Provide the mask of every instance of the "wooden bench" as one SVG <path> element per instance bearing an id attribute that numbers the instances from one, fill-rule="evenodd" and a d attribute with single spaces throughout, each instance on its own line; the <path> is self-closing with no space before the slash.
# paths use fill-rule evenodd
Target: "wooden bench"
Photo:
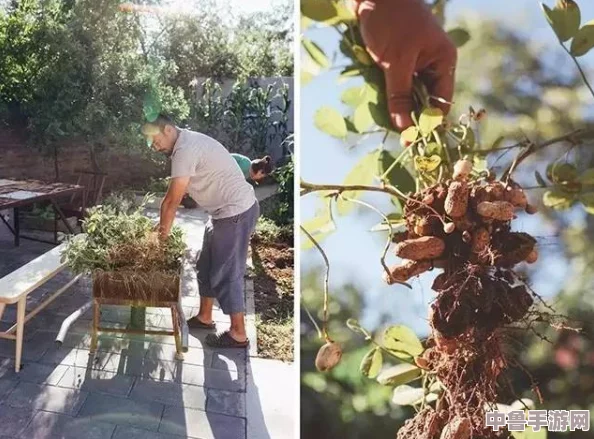
<path id="1" fill-rule="evenodd" d="M 61 288 L 53 293 L 35 308 L 26 315 L 26 305 L 28 294 L 51 279 L 66 268 L 66 264 L 61 262 L 61 253 L 67 244 L 61 244 L 11 273 L 0 279 L 0 319 L 7 305 L 16 304 L 17 308 L 17 319 L 15 324 L 6 331 L 0 333 L 0 338 L 16 340 L 15 371 L 20 372 L 24 330 L 24 325 L 76 282 L 82 275 L 76 276 Z"/>

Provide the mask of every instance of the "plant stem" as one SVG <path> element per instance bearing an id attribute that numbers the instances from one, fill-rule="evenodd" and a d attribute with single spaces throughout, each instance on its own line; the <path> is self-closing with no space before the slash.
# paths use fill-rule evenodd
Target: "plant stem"
<path id="1" fill-rule="evenodd" d="M 579 129 L 554 138 L 537 145 L 533 143 L 528 144 L 526 150 L 520 153 L 514 162 L 503 174 L 502 179 L 504 179 L 509 175 L 519 166 L 519 164 L 532 154 L 548 146 L 564 141 L 568 141 L 573 142 L 590 138 L 594 138 L 594 128 L 587 128 L 585 129 Z M 525 140 L 523 144 L 526 144 Z"/>
<path id="2" fill-rule="evenodd" d="M 561 41 L 560 43 L 563 48 L 573 60 L 585 84 L 589 90 L 593 97 L 594 97 L 594 90 L 590 84 L 582 68 L 577 59 L 570 51 Z"/>
<path id="3" fill-rule="evenodd" d="M 346 197 L 341 197 L 344 199 L 353 203 L 359 204 L 364 206 L 374 211 L 380 215 L 384 220 L 387 224 L 389 228 L 389 232 L 387 242 L 384 249 L 383 253 L 380 259 L 380 263 L 389 277 L 391 276 L 389 269 L 385 261 L 388 251 L 392 242 L 393 229 L 391 224 L 387 216 L 382 212 L 378 209 L 371 205 L 365 202 L 358 200 Z M 396 281 L 398 283 L 412 289 L 410 285 L 404 282 Z"/>
<path id="4" fill-rule="evenodd" d="M 330 265 L 327 256 L 322 248 L 312 235 L 300 224 L 300 228 L 317 248 L 322 256 L 326 267 L 324 283 L 324 301 L 323 310 L 322 333 L 324 339 L 328 342 L 332 341 L 329 336 L 327 331 L 328 315 L 329 289 L 329 277 Z"/>
<path id="5" fill-rule="evenodd" d="M 406 146 L 403 150 L 394 161 L 382 175 L 380 178 L 381 181 L 384 181 L 394 168 L 402 159 L 408 152 Z"/>

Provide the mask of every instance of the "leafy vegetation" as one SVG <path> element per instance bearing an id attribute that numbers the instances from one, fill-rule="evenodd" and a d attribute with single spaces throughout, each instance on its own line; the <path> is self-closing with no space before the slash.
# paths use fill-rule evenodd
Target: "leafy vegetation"
<path id="1" fill-rule="evenodd" d="M 148 153 L 139 130 L 144 119 L 143 110 L 148 98 L 159 103 L 159 109 L 171 115 L 177 121 L 201 129 L 199 112 L 194 101 L 198 78 L 245 78 L 252 75 L 263 76 L 290 75 L 292 71 L 291 38 L 291 1 L 279 4 L 279 14 L 267 13 L 254 14 L 249 21 L 230 22 L 214 1 L 193 2 L 193 15 L 167 15 L 163 17 L 135 12 L 118 0 L 85 0 L 64 2 L 56 0 L 11 1 L 7 6 L 0 7 L 0 56 L 3 60 L 0 70 L 0 117 L 11 123 L 21 123 L 27 127 L 32 145 L 54 154 L 56 178 L 59 178 L 58 156 L 65 139 L 75 138 L 89 146 L 91 162 L 95 168 L 100 168 L 104 150 L 115 147 L 132 148 Z M 262 106 L 265 99 L 255 95 L 248 101 Z M 255 133 L 250 133 L 256 145 L 263 144 Z M 160 6 L 167 2 L 155 1 L 151 5 Z M 245 113 L 236 116 L 244 121 Z M 257 95 L 266 91 L 249 91 Z"/>
<path id="2" fill-rule="evenodd" d="M 109 272 L 124 270 L 130 270 L 136 273 L 178 271 L 181 265 L 181 259 L 185 250 L 185 246 L 182 230 L 175 225 L 167 241 L 162 244 L 159 240 L 157 234 L 154 230 L 155 225 L 151 219 L 143 215 L 141 206 L 128 212 L 123 209 L 112 205 L 92 207 L 83 223 L 84 238 L 76 237 L 70 240 L 63 254 L 63 258 L 74 273 L 92 273 L 98 270 Z"/>

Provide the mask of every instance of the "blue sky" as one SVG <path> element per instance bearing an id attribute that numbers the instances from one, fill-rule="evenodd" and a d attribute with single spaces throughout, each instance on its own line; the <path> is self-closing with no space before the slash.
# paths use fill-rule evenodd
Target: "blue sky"
<path id="1" fill-rule="evenodd" d="M 331 262 L 331 290 L 335 297 L 340 297 L 340 286 L 350 281 L 355 283 L 363 292 L 366 305 L 364 311 L 364 323 L 372 327 L 378 324 L 382 315 L 389 314 L 389 321 L 409 324 L 422 334 L 429 330 L 426 321 L 428 303 L 432 300 L 433 294 L 430 288 L 433 276 L 425 275 L 422 281 L 414 280 L 412 291 L 400 286 L 386 287 L 381 280 L 382 269 L 379 260 L 385 241 L 385 235 L 367 231 L 381 220 L 374 212 L 362 212 L 343 218 L 336 218 L 337 231 L 324 240 L 322 244 Z M 301 126 L 300 159 L 301 178 L 311 183 L 341 183 L 348 172 L 361 157 L 380 143 L 382 138 L 372 138 L 350 150 L 347 145 L 320 132 L 313 125 L 313 115 L 320 106 L 325 105 L 341 108 L 340 97 L 341 91 L 358 83 L 354 81 L 337 85 L 337 70 L 322 74 L 301 89 Z M 504 20 L 509 25 L 518 24 L 531 40 L 550 46 L 552 50 L 562 50 L 543 16 L 538 2 L 531 0 L 501 0 L 494 2 L 479 0 L 451 0 L 447 11 L 448 21 L 453 23 L 459 15 L 473 12 L 485 17 Z M 548 296 L 556 292 L 567 273 L 566 266 L 555 275 L 541 269 L 554 261 L 558 263 L 559 243 L 551 240 L 541 250 L 541 259 L 536 265 L 539 281 L 533 285 L 540 294 Z M 514 228 L 541 236 L 550 236 L 558 232 L 537 217 L 522 216 L 515 223 Z M 331 28 L 313 28 L 306 33 L 307 37 L 316 41 L 330 56 L 337 46 L 338 34 Z M 301 199 L 301 217 L 304 222 L 313 216 L 319 201 L 313 194 Z M 314 249 L 301 253 L 302 275 L 321 263 L 321 259 Z M 594 2 L 578 1 L 582 12 L 582 23 L 594 18 Z M 374 204 L 389 209 L 389 203 L 381 202 L 386 198 L 380 195 L 364 198 Z M 582 59 L 588 67 L 592 66 L 594 55 L 590 55 Z M 345 65 L 338 56 L 334 65 Z M 578 212 L 576 222 L 582 217 Z M 395 257 L 390 262 L 397 262 Z M 464 56 L 462 48 L 460 56 Z"/>

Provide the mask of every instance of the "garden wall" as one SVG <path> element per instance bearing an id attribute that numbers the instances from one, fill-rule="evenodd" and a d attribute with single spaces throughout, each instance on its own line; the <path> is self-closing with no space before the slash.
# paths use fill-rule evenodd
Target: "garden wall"
<path id="1" fill-rule="evenodd" d="M 26 131 L 22 128 L 0 126 L 0 178 L 12 178 L 35 179 L 53 181 L 55 177 L 53 154 L 49 153 L 43 153 L 36 149 L 27 145 Z M 99 160 L 102 170 L 108 173 L 106 184 L 107 188 L 126 186 L 141 186 L 149 181 L 151 177 L 161 176 L 162 171 L 151 161 L 136 153 L 117 150 L 111 150 L 99 155 Z M 87 170 L 92 169 L 88 147 L 74 142 L 68 142 L 61 149 L 58 156 L 60 173 L 60 180 L 66 182 L 75 182 L 77 178 L 76 170 L 81 169 Z"/>

